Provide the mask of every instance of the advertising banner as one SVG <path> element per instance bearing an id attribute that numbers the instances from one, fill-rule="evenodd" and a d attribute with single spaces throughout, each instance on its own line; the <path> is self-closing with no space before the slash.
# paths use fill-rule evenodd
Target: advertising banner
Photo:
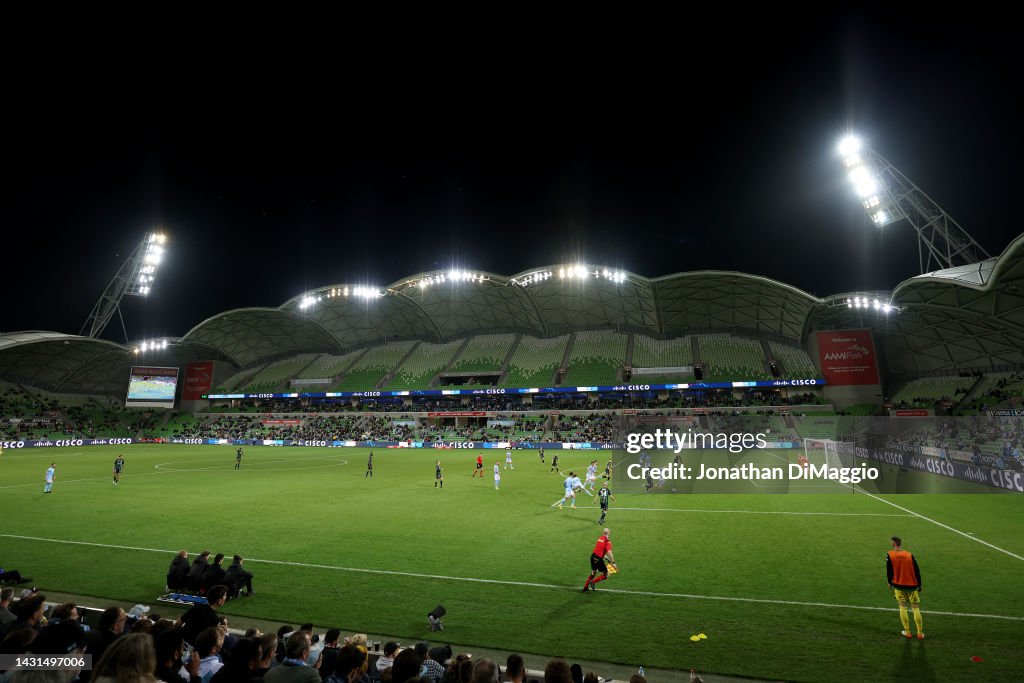
<path id="1" fill-rule="evenodd" d="M 879 383 L 877 360 L 870 331 L 866 329 L 850 330 L 820 331 L 816 333 L 820 365 L 822 372 L 827 383 L 834 386 L 871 385 Z"/>

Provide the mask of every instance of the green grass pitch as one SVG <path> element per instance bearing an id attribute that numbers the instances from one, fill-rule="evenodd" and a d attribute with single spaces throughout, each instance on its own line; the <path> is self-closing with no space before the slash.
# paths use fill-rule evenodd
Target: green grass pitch
<path id="1" fill-rule="evenodd" d="M 406 641 L 428 637 L 425 614 L 440 602 L 448 609 L 442 639 L 458 647 L 487 646 L 512 651 L 790 680 L 1023 680 L 1020 637 L 1024 630 L 1024 496 L 952 494 L 881 496 L 904 510 L 867 495 L 757 495 L 746 481 L 731 495 L 701 493 L 699 485 L 677 495 L 644 494 L 618 470 L 612 488 L 616 498 L 607 520 L 621 571 L 587 595 L 579 592 L 598 531 L 598 509 L 585 497 L 575 510 L 550 508 L 561 495 L 562 481 L 533 451 L 515 451 L 514 471 L 502 470 L 501 491 L 495 491 L 491 468 L 496 461 L 504 467 L 504 451 L 485 451 L 484 479 L 471 478 L 476 450 L 376 450 L 374 479 L 364 478 L 366 450 L 246 447 L 242 470 L 234 471 L 234 446 L 135 446 L 5 452 L 0 461 L 0 565 L 32 574 L 40 588 L 154 605 L 174 551 L 241 553 L 255 576 L 255 596 L 230 602 L 223 611 L 283 623 L 300 623 L 393 635 Z M 883 556 L 894 533 L 919 558 L 924 581 L 925 641 L 905 642 L 885 576 Z M 583 470 L 592 454 L 561 451 L 561 469 Z M 54 493 L 43 496 L 43 473 L 51 461 L 58 463 Z M 122 451 L 127 463 L 119 487 L 111 484 L 112 461 Z M 445 489 L 434 488 L 434 459 L 444 465 Z M 693 644 L 688 637 L 703 631 L 709 639 Z"/>

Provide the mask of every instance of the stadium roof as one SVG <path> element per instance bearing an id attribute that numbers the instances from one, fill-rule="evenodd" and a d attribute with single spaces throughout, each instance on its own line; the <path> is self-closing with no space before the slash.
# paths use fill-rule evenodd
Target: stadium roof
<path id="1" fill-rule="evenodd" d="M 886 371 L 894 376 L 1024 364 L 1024 238 L 1022 234 L 998 257 L 976 264 L 917 276 L 900 284 L 894 291 L 871 294 L 902 309 L 890 316 L 847 306 L 848 293 L 821 298 L 769 278 L 735 272 L 699 271 L 653 278 L 591 266 L 553 265 L 509 276 L 490 273 L 433 271 L 410 276 L 380 289 L 353 282 L 325 286 L 289 299 L 277 308 L 247 308 L 228 311 L 206 319 L 145 364 L 180 365 L 190 360 L 222 359 L 242 367 L 302 353 L 340 352 L 399 339 L 419 339 L 436 342 L 483 333 L 517 332 L 546 337 L 587 329 L 608 329 L 643 333 L 660 339 L 712 331 L 771 338 L 800 346 L 814 328 L 868 327 L 873 330 Z M 0 335 L 0 378 L 63 391 L 121 391 L 130 365 L 142 363 L 129 346 L 52 332 L 19 332 Z"/>

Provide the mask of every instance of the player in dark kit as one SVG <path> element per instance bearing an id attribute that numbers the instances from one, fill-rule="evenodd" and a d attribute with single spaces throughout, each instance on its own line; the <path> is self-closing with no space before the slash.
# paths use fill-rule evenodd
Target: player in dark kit
<path id="1" fill-rule="evenodd" d="M 368 477 L 373 478 L 373 453 L 374 452 L 370 451 L 367 462 L 367 470 L 365 474 L 364 473 L 364 478 Z"/>
<path id="2" fill-rule="evenodd" d="M 115 485 L 119 484 L 120 475 L 123 470 L 124 462 L 123 456 L 119 454 L 114 462 L 113 467 L 113 484 Z"/>
<path id="3" fill-rule="evenodd" d="M 606 561 L 616 565 L 612 551 L 612 547 L 609 537 L 609 529 L 604 527 L 602 536 L 597 541 L 591 556 L 590 561 L 592 570 L 585 583 L 582 592 L 586 592 L 588 588 L 593 591 L 596 590 L 595 584 L 608 578 L 609 573 Z"/>
<path id="4" fill-rule="evenodd" d="M 612 460 L 609 460 L 606 464 L 602 477 L 607 480 L 610 480 L 612 476 L 612 471 L 613 467 Z"/>
<path id="5" fill-rule="evenodd" d="M 235 464 L 234 469 L 240 469 L 241 464 L 243 456 L 242 448 L 238 448 L 236 452 L 236 460 Z"/>
<path id="6" fill-rule="evenodd" d="M 545 452 L 543 447 L 542 446 L 539 450 L 539 455 L 541 464 L 544 464 Z"/>
<path id="7" fill-rule="evenodd" d="M 557 453 L 553 456 L 551 468 L 548 472 L 556 472 L 560 473 L 560 470 L 558 468 L 559 456 Z"/>
<path id="8" fill-rule="evenodd" d="M 609 497 L 613 502 L 615 499 L 608 487 L 606 482 L 597 493 L 596 501 L 599 501 L 601 509 L 601 515 L 597 523 L 602 525 L 605 520 L 608 509 L 609 501 Z"/>
<path id="9" fill-rule="evenodd" d="M 478 473 L 482 479 L 483 477 L 483 460 L 482 455 L 478 454 L 476 461 L 475 469 L 473 473 L 473 477 L 475 477 Z"/>
<path id="10" fill-rule="evenodd" d="M 435 488 L 439 488 L 443 489 L 443 474 L 441 465 L 438 459 L 435 464 Z"/>

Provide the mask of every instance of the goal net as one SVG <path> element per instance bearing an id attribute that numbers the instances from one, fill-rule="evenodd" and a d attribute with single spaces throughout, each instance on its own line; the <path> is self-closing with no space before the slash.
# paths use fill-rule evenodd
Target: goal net
<path id="1" fill-rule="evenodd" d="M 804 439 L 804 454 L 808 464 L 817 466 L 826 465 L 830 468 L 839 468 L 850 467 L 855 459 L 855 444 L 851 442 L 823 439 Z M 856 488 L 849 484 L 843 484 L 844 488 L 848 486 L 852 489 Z"/>

